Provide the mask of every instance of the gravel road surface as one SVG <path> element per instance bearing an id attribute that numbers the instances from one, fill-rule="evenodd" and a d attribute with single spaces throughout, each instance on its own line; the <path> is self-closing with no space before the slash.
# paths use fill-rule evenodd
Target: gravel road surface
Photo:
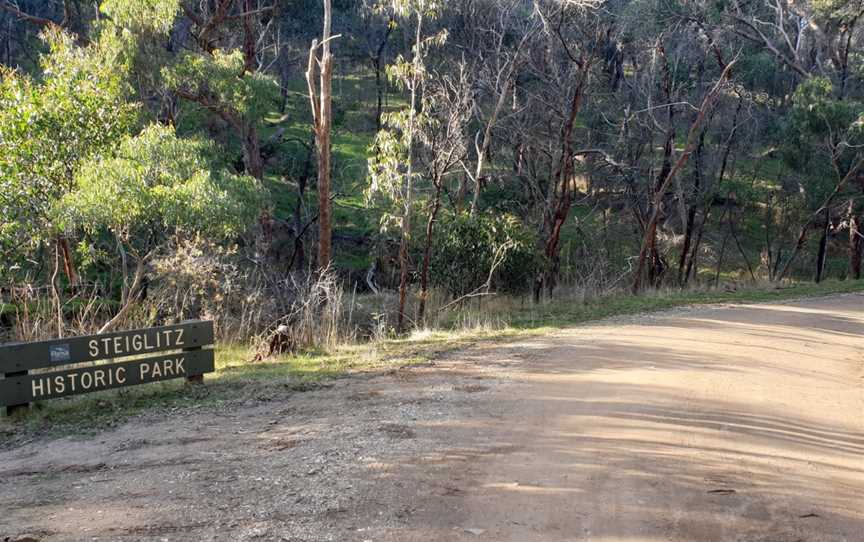
<path id="1" fill-rule="evenodd" d="M 0 541 L 144 540 L 431 541 L 738 541 L 767 542 L 864 541 L 864 295 L 846 295 L 791 303 L 683 309 L 657 315 L 617 319 L 507 344 L 481 344 L 426 365 L 337 380 L 324 389 L 226 406 L 151 413 L 90 437 L 26 440 L 0 446 Z"/>

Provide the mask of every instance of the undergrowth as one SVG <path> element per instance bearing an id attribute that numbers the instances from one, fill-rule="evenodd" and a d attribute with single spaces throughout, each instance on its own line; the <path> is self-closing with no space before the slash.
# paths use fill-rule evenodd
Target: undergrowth
<path id="1" fill-rule="evenodd" d="M 61 435 L 94 433 L 116 425 L 135 415 L 169 416 L 196 409 L 265 402 L 285 397 L 293 393 L 326 386 L 333 379 L 363 372 L 381 372 L 426 362 L 449 351 L 459 350 L 480 341 L 502 341 L 543 334 L 566 327 L 610 317 L 653 312 L 689 305 L 757 303 L 864 291 L 864 281 L 828 281 L 821 284 L 804 283 L 782 287 L 764 287 L 734 290 L 660 290 L 634 296 L 621 293 L 585 298 L 574 294 L 534 306 L 526 300 L 505 297 L 485 299 L 482 303 L 439 317 L 434 328 L 420 329 L 403 338 L 381 338 L 365 343 L 337 345 L 328 351 L 314 350 L 253 362 L 253 348 L 237 344 L 219 344 L 216 349 L 216 372 L 207 376 L 205 385 L 188 384 L 182 381 L 170 381 L 37 403 L 27 413 L 0 420 L 0 432 L 8 446 L 37 434 Z"/>

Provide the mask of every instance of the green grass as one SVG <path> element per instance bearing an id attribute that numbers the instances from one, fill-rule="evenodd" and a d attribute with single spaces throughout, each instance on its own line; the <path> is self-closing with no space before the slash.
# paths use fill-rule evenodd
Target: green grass
<path id="1" fill-rule="evenodd" d="M 519 308 L 512 303 L 500 305 L 509 309 L 497 315 L 491 306 L 485 318 L 509 323 L 499 326 L 417 332 L 408 337 L 366 344 L 343 345 L 330 352 L 311 352 L 252 363 L 252 352 L 243 345 L 220 345 L 216 352 L 216 373 L 207 376 L 205 385 L 190 385 L 183 382 L 166 382 L 39 403 L 24 415 L 0 419 L 0 433 L 21 438 L 34 434 L 62 435 L 96 433 L 143 412 L 155 412 L 169 417 L 174 411 L 267 401 L 326 385 L 332 379 L 362 372 L 379 372 L 428 361 L 446 352 L 464 348 L 479 341 L 500 341 L 542 334 L 570 326 L 614 316 L 653 312 L 689 305 L 767 302 L 833 294 L 864 291 L 864 281 L 828 281 L 819 285 L 804 283 L 782 288 L 767 288 L 732 291 L 666 291 L 650 292 L 640 296 L 614 295 L 582 301 L 560 301 Z"/>
<path id="2" fill-rule="evenodd" d="M 780 288 L 772 287 L 742 289 L 735 291 L 712 290 L 704 291 L 686 291 L 674 290 L 651 292 L 638 296 L 615 295 L 590 299 L 580 304 L 566 303 L 554 303 L 516 315 L 511 322 L 511 326 L 517 329 L 530 330 L 540 328 L 558 328 L 613 316 L 655 312 L 688 305 L 760 303 L 844 293 L 864 292 L 864 281 L 826 281 L 821 284 L 801 283 Z"/>

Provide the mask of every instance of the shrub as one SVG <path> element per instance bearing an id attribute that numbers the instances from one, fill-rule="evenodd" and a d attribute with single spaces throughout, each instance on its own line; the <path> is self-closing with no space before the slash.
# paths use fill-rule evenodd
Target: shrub
<path id="1" fill-rule="evenodd" d="M 440 222 L 434 242 L 431 276 L 433 284 L 442 287 L 454 298 L 473 292 L 488 285 L 491 290 L 521 295 L 530 289 L 530 281 L 538 268 L 538 258 L 535 251 L 536 235 L 511 214 L 497 217 L 458 215 L 445 215 Z"/>

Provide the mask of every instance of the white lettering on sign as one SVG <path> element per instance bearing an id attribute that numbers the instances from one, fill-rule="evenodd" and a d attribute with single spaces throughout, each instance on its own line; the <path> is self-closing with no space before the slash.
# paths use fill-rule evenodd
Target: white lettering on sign
<path id="1" fill-rule="evenodd" d="M 126 384 L 127 380 L 126 367 L 109 367 L 99 368 L 95 367 L 85 371 L 39 377 L 32 379 L 31 388 L 33 399 L 41 399 L 78 391 L 96 391 Z M 179 357 L 140 363 L 139 368 L 139 384 L 163 379 L 187 376 L 184 364 L 185 357 Z"/>
<path id="2" fill-rule="evenodd" d="M 139 366 L 139 377 L 141 381 L 154 380 L 167 377 L 177 377 L 186 375 L 184 364 L 185 358 L 180 357 L 173 359 L 168 359 L 160 360 L 155 362 L 143 363 Z"/>
<path id="3" fill-rule="evenodd" d="M 180 348 L 186 345 L 184 337 L 184 328 L 169 330 L 157 330 L 129 335 L 91 339 L 88 343 L 88 353 L 91 358 L 97 358 L 102 357 L 107 358 L 131 355 L 156 349 Z"/>

